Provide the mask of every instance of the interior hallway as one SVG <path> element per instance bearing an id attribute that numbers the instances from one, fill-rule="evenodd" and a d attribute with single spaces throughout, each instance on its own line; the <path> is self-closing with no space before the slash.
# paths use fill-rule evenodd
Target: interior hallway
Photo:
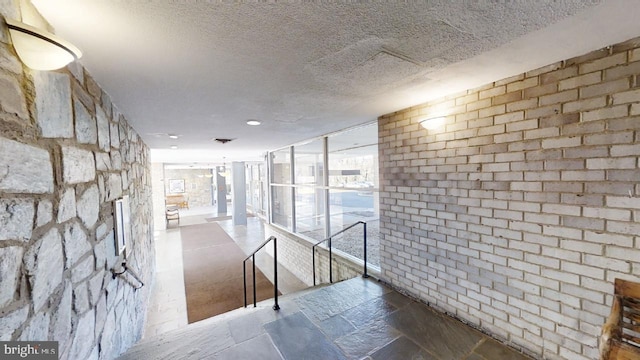
<path id="1" fill-rule="evenodd" d="M 172 223 L 166 231 L 156 231 L 157 275 L 151 297 L 143 340 L 123 355 L 122 359 L 201 359 L 205 358 L 226 359 L 297 359 L 303 357 L 311 359 L 410 359 L 525 360 L 529 358 L 452 319 L 433 311 L 426 306 L 398 293 L 375 281 L 357 278 L 329 286 L 310 290 L 283 267 L 279 267 L 279 286 L 283 296 L 280 302 L 282 309 L 276 313 L 271 309 L 273 299 L 260 302 L 257 308 L 239 309 L 188 325 L 182 268 L 182 249 L 179 227 L 207 223 L 207 218 L 218 217 L 210 208 L 182 210 L 180 225 Z M 263 221 L 256 217 L 249 217 L 247 226 L 233 226 L 232 219 L 218 222 L 246 254 L 264 241 Z M 255 262 L 272 281 L 271 258 L 265 254 Z"/>
<path id="2" fill-rule="evenodd" d="M 201 207 L 180 210 L 180 222 L 173 220 L 169 222 L 167 229 L 155 232 L 156 261 L 156 278 L 153 287 L 147 314 L 144 334 L 145 338 L 183 327 L 187 325 L 187 310 L 185 296 L 185 288 L 183 274 L 183 260 L 180 227 L 207 223 L 207 219 L 226 216 L 226 214 L 217 214 L 215 207 Z M 257 217 L 248 217 L 246 226 L 234 226 L 232 220 L 224 220 L 217 222 L 246 254 L 250 253 L 265 240 L 263 222 Z M 279 267 L 279 289 L 282 294 L 291 293 L 308 287 L 280 265 Z M 256 256 L 256 265 L 273 283 L 273 259 L 262 250 Z"/>

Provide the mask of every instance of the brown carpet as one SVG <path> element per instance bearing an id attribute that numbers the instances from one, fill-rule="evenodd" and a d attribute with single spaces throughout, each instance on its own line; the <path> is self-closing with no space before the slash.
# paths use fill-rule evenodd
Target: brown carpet
<path id="1" fill-rule="evenodd" d="M 205 224 L 186 226 L 180 228 L 183 251 L 183 269 L 187 308 L 188 322 L 192 323 L 244 306 L 242 260 L 247 256 L 218 224 L 214 222 Z M 256 283 L 257 301 L 274 297 L 273 284 L 256 268 Z M 247 301 L 252 304 L 251 262 L 247 260 Z"/>

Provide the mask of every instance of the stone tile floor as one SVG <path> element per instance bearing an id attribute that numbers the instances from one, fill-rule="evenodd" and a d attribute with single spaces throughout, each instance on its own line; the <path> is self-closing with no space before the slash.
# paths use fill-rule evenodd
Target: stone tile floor
<path id="1" fill-rule="evenodd" d="M 402 360 L 524 360 L 529 358 L 473 329 L 457 321 L 434 311 L 425 305 L 402 295 L 371 279 L 354 278 L 340 283 L 288 295 L 281 298 L 279 311 L 272 311 L 273 300 L 261 302 L 257 308 L 239 309 L 223 315 L 192 324 L 183 328 L 145 339 L 119 358 L 123 360 L 170 359 L 258 359 L 325 360 L 329 359 Z"/>

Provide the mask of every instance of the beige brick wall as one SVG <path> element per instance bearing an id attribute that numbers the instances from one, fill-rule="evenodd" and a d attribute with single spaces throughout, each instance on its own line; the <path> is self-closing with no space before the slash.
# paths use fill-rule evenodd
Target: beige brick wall
<path id="1" fill-rule="evenodd" d="M 636 39 L 452 96 L 383 116 L 379 120 L 380 183 L 382 279 L 538 358 L 559 359 L 597 359 L 597 336 L 610 309 L 613 280 L 617 277 L 640 281 L 640 164 L 640 72 L 640 40 Z M 433 131 L 418 126 L 419 120 L 445 114 L 447 124 Z"/>
<path id="2" fill-rule="evenodd" d="M 273 236 L 277 238 L 278 262 L 308 286 L 313 286 L 313 267 L 312 242 L 283 230 L 273 225 L 265 224 L 265 237 Z M 333 270 L 333 282 L 338 282 L 362 275 L 363 271 L 363 267 L 360 261 L 333 249 L 332 264 Z M 316 285 L 329 283 L 329 255 L 327 249 L 320 247 L 316 247 Z M 273 255 L 272 247 L 267 246 L 266 250 L 268 254 Z"/>

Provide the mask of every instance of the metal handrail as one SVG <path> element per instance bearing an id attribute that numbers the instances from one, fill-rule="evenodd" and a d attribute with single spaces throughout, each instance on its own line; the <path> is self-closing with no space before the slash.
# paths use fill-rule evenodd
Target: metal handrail
<path id="1" fill-rule="evenodd" d="M 271 236 L 260 245 L 259 247 L 243 260 L 243 274 L 244 296 L 244 307 L 247 308 L 247 296 L 246 273 L 246 261 L 252 258 L 253 280 L 253 293 L 254 307 L 258 306 L 257 305 L 256 292 L 256 285 L 255 254 L 271 241 L 273 240 L 274 248 L 273 259 L 274 257 L 274 292 L 275 304 L 272 308 L 275 310 L 279 310 L 280 308 L 278 304 L 278 287 L 277 264 L 277 240 L 275 236 Z"/>
<path id="2" fill-rule="evenodd" d="M 327 238 L 316 243 L 312 247 L 312 256 L 313 278 L 313 285 L 316 286 L 316 278 L 315 255 L 315 248 L 319 245 L 325 242 L 328 242 L 329 258 L 329 279 L 331 284 L 333 282 L 332 271 L 332 247 L 331 242 L 332 238 L 360 224 L 364 225 L 363 226 L 363 230 L 364 236 L 363 235 L 364 247 L 363 251 L 364 253 L 363 257 L 364 263 L 364 270 L 363 277 L 368 278 L 369 276 L 367 270 L 367 241 L 366 222 L 362 221 L 359 221 L 331 235 Z"/>

